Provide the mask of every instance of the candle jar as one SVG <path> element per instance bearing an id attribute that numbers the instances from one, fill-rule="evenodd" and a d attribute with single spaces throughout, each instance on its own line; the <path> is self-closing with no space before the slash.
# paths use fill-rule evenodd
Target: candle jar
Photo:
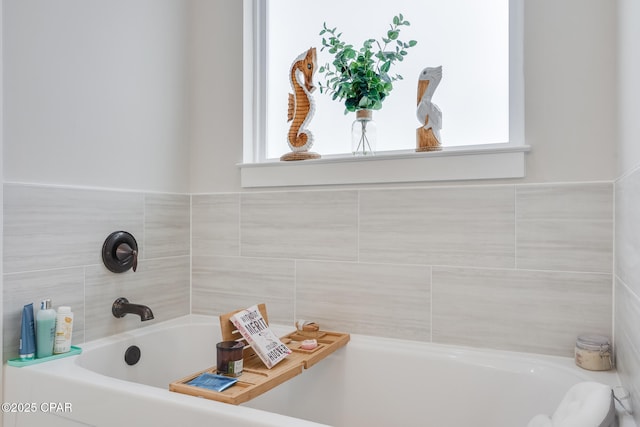
<path id="1" fill-rule="evenodd" d="M 582 368 L 593 371 L 603 371 L 611 369 L 613 367 L 611 346 L 608 338 L 603 336 L 595 335 L 581 335 L 577 337 L 575 348 L 575 361 L 576 365 Z"/>
<path id="2" fill-rule="evenodd" d="M 244 346 L 243 342 L 237 341 L 223 341 L 216 344 L 217 356 L 217 365 L 216 365 L 218 373 L 226 376 L 237 377 L 241 375 L 243 370 L 243 352 Z"/>

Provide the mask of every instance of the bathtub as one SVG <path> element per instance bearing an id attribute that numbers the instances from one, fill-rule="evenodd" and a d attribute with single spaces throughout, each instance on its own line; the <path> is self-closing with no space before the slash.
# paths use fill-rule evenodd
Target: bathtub
<path id="1" fill-rule="evenodd" d="M 540 413 L 551 414 L 572 384 L 593 379 L 614 386 L 619 384 L 615 372 L 593 373 L 576 368 L 571 358 L 539 356 L 519 353 L 483 350 L 358 335 L 353 334 L 347 345 L 302 374 L 249 402 L 236 406 L 168 391 L 169 383 L 215 364 L 215 343 L 221 339 L 217 317 L 190 315 L 84 344 L 82 354 L 41 364 L 20 368 L 5 366 L 5 386 L 4 401 L 25 404 L 19 411 L 4 413 L 4 426 L 89 426 L 142 425 L 146 426 L 207 425 L 242 427 L 380 426 L 487 427 L 524 427 L 533 416 Z M 124 362 L 124 353 L 131 344 L 141 349 L 140 361 L 131 367 Z M 274 325 L 273 330 L 282 336 L 293 328 Z M 629 417 L 623 417 L 622 427 L 636 426 Z"/>

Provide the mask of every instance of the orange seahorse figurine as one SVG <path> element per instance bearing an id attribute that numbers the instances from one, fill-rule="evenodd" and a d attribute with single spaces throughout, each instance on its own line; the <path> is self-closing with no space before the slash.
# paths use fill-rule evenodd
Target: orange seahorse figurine
<path id="1" fill-rule="evenodd" d="M 314 159 L 321 158 L 320 154 L 308 151 L 313 146 L 313 134 L 306 128 L 313 116 L 315 109 L 315 104 L 311 94 L 315 89 L 313 82 L 313 76 L 316 70 L 316 48 L 311 48 L 297 57 L 292 64 L 290 72 L 290 80 L 294 94 L 289 93 L 288 102 L 288 121 L 292 121 L 288 134 L 288 144 L 292 152 L 281 156 L 280 160 L 284 161 Z"/>

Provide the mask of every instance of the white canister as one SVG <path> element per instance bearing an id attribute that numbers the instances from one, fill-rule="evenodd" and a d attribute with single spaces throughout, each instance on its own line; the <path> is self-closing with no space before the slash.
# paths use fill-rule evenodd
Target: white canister
<path id="1" fill-rule="evenodd" d="M 581 335 L 577 337 L 575 348 L 575 361 L 576 365 L 582 368 L 593 371 L 605 371 L 613 368 L 611 344 L 607 337 L 598 335 Z"/>

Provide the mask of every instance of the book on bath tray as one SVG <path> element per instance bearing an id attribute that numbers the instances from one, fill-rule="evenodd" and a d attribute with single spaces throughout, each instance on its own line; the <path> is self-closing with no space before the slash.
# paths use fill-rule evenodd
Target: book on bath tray
<path id="1" fill-rule="evenodd" d="M 286 357 L 291 351 L 272 331 L 262 316 L 257 306 L 258 305 L 254 305 L 231 316 L 230 320 L 241 334 L 247 341 L 265 365 L 270 369 Z"/>

